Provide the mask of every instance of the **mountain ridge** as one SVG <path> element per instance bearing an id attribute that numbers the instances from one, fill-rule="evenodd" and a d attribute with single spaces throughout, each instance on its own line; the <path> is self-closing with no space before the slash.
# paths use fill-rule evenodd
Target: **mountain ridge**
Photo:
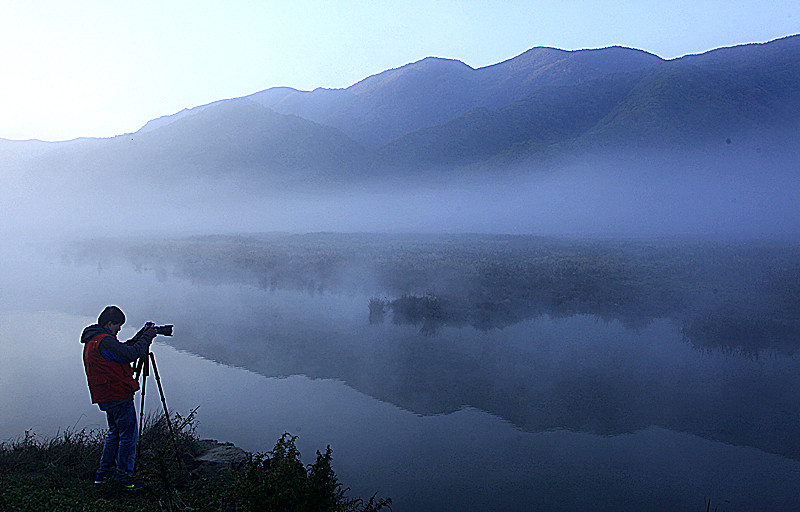
<path id="1" fill-rule="evenodd" d="M 282 113 L 299 115 L 323 124 L 334 126 L 366 146 L 376 148 L 414 130 L 439 125 L 478 106 L 497 109 L 521 99 L 538 87 L 590 80 L 606 74 L 649 67 L 662 59 L 645 52 L 617 47 L 569 51 L 543 47 L 536 47 L 501 63 L 475 69 L 458 60 L 430 57 L 370 76 L 344 89 L 318 89 L 307 94 L 298 93 L 291 96 L 306 105 L 272 104 L 268 106 Z M 324 94 L 339 104 L 325 102 Z M 309 106 L 316 99 L 319 103 Z"/>
<path id="2" fill-rule="evenodd" d="M 800 36 L 792 36 L 771 42 L 723 48 L 667 61 L 645 51 L 616 46 L 585 50 L 534 47 L 513 58 L 477 70 L 458 60 L 430 57 L 367 77 L 346 88 L 302 91 L 287 87 L 270 88 L 247 96 L 209 103 L 150 121 L 137 132 L 108 139 L 86 139 L 48 144 L 8 140 L 0 144 L 0 164 L 80 171 L 81 165 L 100 173 L 122 168 L 126 174 L 178 174 L 280 176 L 296 182 L 317 177 L 396 176 L 431 165 L 440 169 L 519 162 L 545 155 L 579 153 L 601 148 L 633 148 L 647 146 L 673 149 L 742 139 L 740 134 L 780 130 L 782 137 L 800 127 L 796 113 L 800 108 Z"/>
<path id="3" fill-rule="evenodd" d="M 800 37 L 780 40 L 777 49 L 768 45 L 751 46 L 749 51 L 769 49 L 768 65 L 751 64 L 761 59 L 735 47 L 711 56 L 714 66 L 703 66 L 702 59 L 662 61 L 660 65 L 646 69 L 642 72 L 612 73 L 585 83 L 593 83 L 596 90 L 580 91 L 580 84 L 562 85 L 559 92 L 573 90 L 575 96 L 554 103 L 557 88 L 541 87 L 525 98 L 493 111 L 492 122 L 476 116 L 470 124 L 466 114 L 441 125 L 409 133 L 387 144 L 382 150 L 394 160 L 400 159 L 406 164 L 442 163 L 453 158 L 452 148 L 479 147 L 516 127 L 516 134 L 492 151 L 473 153 L 472 158 L 455 160 L 461 164 L 496 160 L 499 155 L 516 154 L 515 160 L 545 147 L 557 145 L 563 149 L 584 151 L 603 146 L 630 147 L 650 146 L 681 147 L 725 141 L 760 131 L 800 129 L 796 112 L 800 107 L 800 92 L 794 84 L 800 83 Z M 595 118 L 595 125 L 585 126 L 597 109 L 605 110 L 606 115 Z M 521 127 L 518 119 L 527 115 L 531 120 Z M 737 62 L 743 51 L 751 63 Z M 555 142 L 547 133 L 560 134 L 563 138 Z M 571 101 L 579 102 L 582 106 L 576 110 Z M 415 150 L 412 139 L 416 140 L 420 150 Z M 564 118 L 572 110 L 572 118 Z M 547 116 L 554 118 L 547 124 Z"/>

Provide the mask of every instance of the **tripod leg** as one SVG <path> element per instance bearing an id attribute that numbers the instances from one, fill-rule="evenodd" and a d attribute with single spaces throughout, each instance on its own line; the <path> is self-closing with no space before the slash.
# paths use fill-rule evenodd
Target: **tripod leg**
<path id="1" fill-rule="evenodd" d="M 139 434 L 137 439 L 136 454 L 136 458 L 138 459 L 140 453 L 141 441 L 143 430 L 143 421 L 145 406 L 145 401 L 146 383 L 149 372 L 147 366 L 148 364 L 146 355 L 140 365 L 139 370 L 141 371 L 143 365 L 145 370 L 141 373 L 143 379 L 141 389 L 140 413 L 139 424 Z"/>
<path id="2" fill-rule="evenodd" d="M 176 437 L 169 414 L 166 401 L 156 363 L 154 355 L 151 351 L 149 355 L 159 392 L 166 420 L 173 443 L 176 459 L 180 467 L 182 465 L 177 444 Z"/>

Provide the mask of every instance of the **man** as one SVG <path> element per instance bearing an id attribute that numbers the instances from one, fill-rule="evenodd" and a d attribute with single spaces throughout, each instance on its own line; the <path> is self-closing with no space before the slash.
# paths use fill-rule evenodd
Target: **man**
<path id="1" fill-rule="evenodd" d="M 117 306 L 108 306 L 101 313 L 96 324 L 86 327 L 81 336 L 81 341 L 84 345 L 83 358 L 92 403 L 97 403 L 106 414 L 109 429 L 105 438 L 100 465 L 95 477 L 95 484 L 104 484 L 112 477 L 118 478 L 126 488 L 133 489 L 137 487 L 133 477 L 138 431 L 133 396 L 139 388 L 138 381 L 133 378 L 134 370 L 131 363 L 141 357 L 147 357 L 150 345 L 156 334 L 154 324 L 148 323 L 130 340 L 124 343 L 119 342 L 116 337 L 125 321 L 124 313 Z"/>

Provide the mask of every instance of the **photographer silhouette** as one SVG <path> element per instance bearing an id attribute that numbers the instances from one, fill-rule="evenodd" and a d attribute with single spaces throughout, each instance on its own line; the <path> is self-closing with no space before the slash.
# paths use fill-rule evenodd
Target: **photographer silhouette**
<path id="1" fill-rule="evenodd" d="M 149 349 L 153 339 L 159 332 L 154 324 L 148 323 L 132 338 L 124 343 L 118 341 L 116 337 L 125 321 L 125 314 L 116 306 L 108 306 L 99 315 L 97 323 L 86 327 L 82 332 L 81 341 L 84 345 L 83 360 L 92 403 L 97 403 L 100 409 L 106 413 L 109 430 L 106 434 L 100 464 L 95 477 L 95 484 L 103 484 L 112 478 L 118 479 L 126 488 L 135 489 L 139 486 L 134 479 L 134 469 L 139 432 L 137 426 L 133 396 L 139 388 L 131 363 L 137 360 L 148 359 Z"/>

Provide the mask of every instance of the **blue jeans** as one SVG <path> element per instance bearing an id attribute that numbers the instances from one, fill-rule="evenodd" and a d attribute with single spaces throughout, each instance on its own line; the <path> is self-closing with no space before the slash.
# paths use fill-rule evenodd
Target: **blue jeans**
<path id="1" fill-rule="evenodd" d="M 113 474 L 115 469 L 117 474 L 122 477 L 132 477 L 133 473 L 136 454 L 136 446 L 138 438 L 138 431 L 133 397 L 130 400 L 117 404 L 106 410 L 109 429 L 106 435 L 99 468 L 97 472 L 100 475 L 109 476 Z"/>

